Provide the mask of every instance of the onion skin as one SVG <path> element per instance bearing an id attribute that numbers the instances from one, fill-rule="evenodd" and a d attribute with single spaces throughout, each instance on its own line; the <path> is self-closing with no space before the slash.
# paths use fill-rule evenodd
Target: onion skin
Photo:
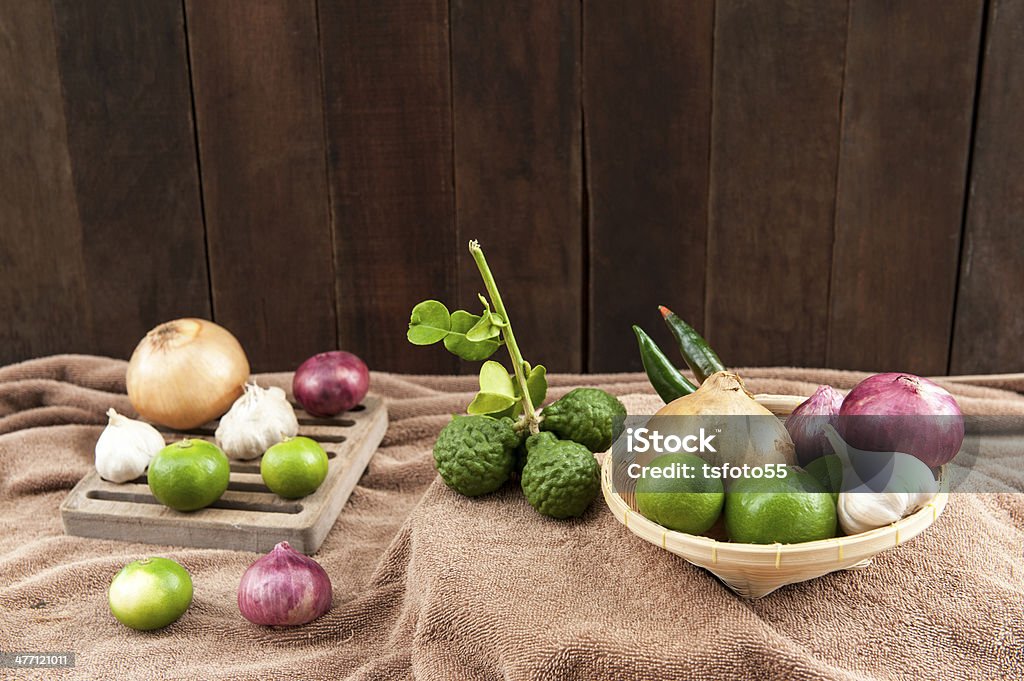
<path id="1" fill-rule="evenodd" d="M 365 363 L 354 354 L 343 351 L 333 351 L 314 355 L 301 364 L 295 373 L 293 380 L 293 393 L 296 399 L 310 415 L 320 417 L 331 417 L 357 406 L 365 397 L 369 388 L 369 372 Z"/>
<path id="2" fill-rule="evenodd" d="M 832 448 L 827 439 L 823 430 L 826 423 L 834 426 L 844 398 L 840 392 L 828 385 L 820 385 L 815 393 L 797 407 L 786 420 L 785 425 L 793 440 L 799 465 L 803 467 L 821 456 L 832 453 Z"/>
<path id="3" fill-rule="evenodd" d="M 741 378 L 733 372 L 721 371 L 710 375 L 694 393 L 676 399 L 662 407 L 655 415 L 659 416 L 678 415 L 754 415 L 773 416 L 772 412 L 758 403 L 746 388 Z"/>
<path id="4" fill-rule="evenodd" d="M 761 466 L 771 463 L 793 465 L 796 460 L 794 445 L 784 425 L 766 408 L 757 402 L 737 374 L 722 370 L 709 376 L 694 393 L 679 398 L 662 407 L 647 424 L 648 428 L 662 433 L 683 436 L 694 433 L 702 427 L 708 432 L 717 432 L 716 453 L 704 452 L 699 455 L 715 467 L 723 464 Z M 646 455 L 636 456 L 636 462 L 644 466 L 650 461 Z"/>
<path id="5" fill-rule="evenodd" d="M 328 575 L 315 560 L 296 551 L 286 542 L 280 542 L 266 555 L 251 564 L 244 574 L 238 588 L 238 604 L 241 614 L 248 620 L 256 624 L 266 626 L 297 626 L 313 621 L 330 610 L 332 598 L 332 586 Z"/>
<path id="6" fill-rule="evenodd" d="M 916 457 L 932 468 L 943 465 L 953 459 L 962 445 L 965 431 L 962 413 L 954 397 L 947 390 L 927 379 L 906 373 L 884 373 L 867 378 L 856 386 L 844 399 L 840 412 L 838 431 L 850 446 L 862 450 L 876 452 L 902 452 Z"/>
<path id="7" fill-rule="evenodd" d="M 128 397 L 139 415 L 150 421 L 180 430 L 190 429 L 204 424 L 224 414 L 241 394 L 250 372 L 248 360 L 239 342 L 229 331 L 210 321 L 194 318 L 184 318 L 161 324 L 149 332 L 136 347 L 129 362 L 126 378 Z"/>

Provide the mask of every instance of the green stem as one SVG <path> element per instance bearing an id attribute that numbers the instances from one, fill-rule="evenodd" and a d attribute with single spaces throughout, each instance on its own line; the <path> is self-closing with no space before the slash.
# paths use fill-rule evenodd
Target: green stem
<path id="1" fill-rule="evenodd" d="M 493 277 L 480 246 L 476 240 L 471 240 L 469 244 L 469 250 L 479 269 L 492 304 L 496 313 L 500 315 L 506 324 L 502 329 L 502 335 L 511 357 L 515 375 L 519 384 L 525 421 L 532 435 L 539 432 L 539 423 L 523 371 L 524 361 L 515 339 L 510 320 Z"/>

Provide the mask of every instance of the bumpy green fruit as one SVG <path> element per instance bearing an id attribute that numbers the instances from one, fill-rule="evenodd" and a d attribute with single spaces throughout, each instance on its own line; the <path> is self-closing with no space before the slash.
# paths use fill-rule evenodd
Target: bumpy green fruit
<path id="1" fill-rule="evenodd" d="M 514 471 L 521 475 L 528 459 L 529 453 L 534 448 L 541 445 L 557 442 L 555 435 L 549 432 L 543 432 L 535 434 L 523 439 L 515 451 L 515 456 Z"/>
<path id="2" fill-rule="evenodd" d="M 558 439 L 552 432 L 541 432 L 529 436 L 524 443 L 527 455 L 532 452 L 540 448 L 544 448 L 558 443 Z"/>
<path id="3" fill-rule="evenodd" d="M 627 410 L 618 399 L 602 390 L 593 388 L 576 388 L 544 409 L 541 430 L 554 432 L 561 439 L 570 440 L 583 445 L 593 452 L 602 452 L 608 449 L 620 433 Z"/>
<path id="4" fill-rule="evenodd" d="M 555 439 L 546 432 L 530 437 L 527 442 L 528 459 L 522 473 L 521 485 L 528 502 L 542 515 L 557 518 L 577 517 L 583 514 L 596 497 L 600 489 L 600 467 L 592 453 L 579 443 Z"/>
<path id="5" fill-rule="evenodd" d="M 447 485 L 453 489 L 467 496 L 479 496 L 496 490 L 508 480 L 514 464 L 514 453 L 521 440 L 513 429 L 513 421 L 507 418 L 499 419 L 479 415 L 457 416 L 441 431 L 434 448 L 434 456 L 437 470 Z"/>

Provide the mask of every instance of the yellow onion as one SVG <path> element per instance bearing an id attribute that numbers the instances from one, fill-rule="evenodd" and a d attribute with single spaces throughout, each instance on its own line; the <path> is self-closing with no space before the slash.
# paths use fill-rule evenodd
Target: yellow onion
<path id="1" fill-rule="evenodd" d="M 126 378 L 128 396 L 133 406 L 143 418 L 176 429 L 187 429 L 197 427 L 224 414 L 242 393 L 250 371 L 246 355 L 236 338 L 224 328 L 210 321 L 193 318 L 185 318 L 164 323 L 151 330 L 136 347 L 130 360 Z"/>
<path id="2" fill-rule="evenodd" d="M 664 435 L 675 434 L 681 437 L 703 431 L 715 434 L 715 452 L 703 451 L 698 454 L 713 465 L 758 466 L 769 464 L 796 464 L 794 444 L 783 423 L 766 408 L 757 402 L 736 373 L 721 371 L 710 375 L 694 393 L 678 398 L 660 409 L 648 423 L 648 428 Z"/>

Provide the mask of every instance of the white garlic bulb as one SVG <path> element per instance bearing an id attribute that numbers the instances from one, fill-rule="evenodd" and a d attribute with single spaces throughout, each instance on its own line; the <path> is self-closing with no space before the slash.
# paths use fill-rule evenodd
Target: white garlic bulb
<path id="1" fill-rule="evenodd" d="M 894 523 L 904 517 L 908 504 L 907 494 L 898 492 L 887 493 L 861 492 L 840 492 L 837 504 L 837 514 L 841 528 L 848 535 L 856 534 Z"/>
<path id="2" fill-rule="evenodd" d="M 271 447 L 287 438 L 294 437 L 298 434 L 298 423 L 296 415 L 283 390 L 277 387 L 262 388 L 254 384 L 246 384 L 243 395 L 237 399 L 230 409 L 221 419 L 215 433 L 216 442 L 230 459 L 244 460 L 258 457 Z"/>
<path id="3" fill-rule="evenodd" d="M 935 490 L 918 487 L 919 491 L 905 492 L 875 492 L 858 490 L 840 492 L 837 504 L 837 515 L 840 526 L 847 535 L 856 534 L 894 523 L 925 506 L 935 495 Z"/>
<path id="4" fill-rule="evenodd" d="M 852 464 L 851 457 L 879 457 L 887 454 L 860 451 L 847 445 L 831 425 L 825 425 L 824 432 L 843 465 L 843 491 L 839 495 L 837 503 L 837 514 L 840 527 L 848 535 L 856 534 L 891 524 L 920 509 L 934 497 L 938 490 L 938 484 L 930 468 L 918 458 L 902 452 L 887 453 L 890 459 L 885 466 L 877 466 L 878 471 L 875 477 L 865 482 L 861 481 Z"/>
<path id="5" fill-rule="evenodd" d="M 138 478 L 146 471 L 150 461 L 165 445 L 164 437 L 150 424 L 123 416 L 112 408 L 106 411 L 109 419 L 108 424 L 99 437 L 95 449 L 95 463 L 97 471 L 103 479 L 113 482 L 122 483 Z"/>

